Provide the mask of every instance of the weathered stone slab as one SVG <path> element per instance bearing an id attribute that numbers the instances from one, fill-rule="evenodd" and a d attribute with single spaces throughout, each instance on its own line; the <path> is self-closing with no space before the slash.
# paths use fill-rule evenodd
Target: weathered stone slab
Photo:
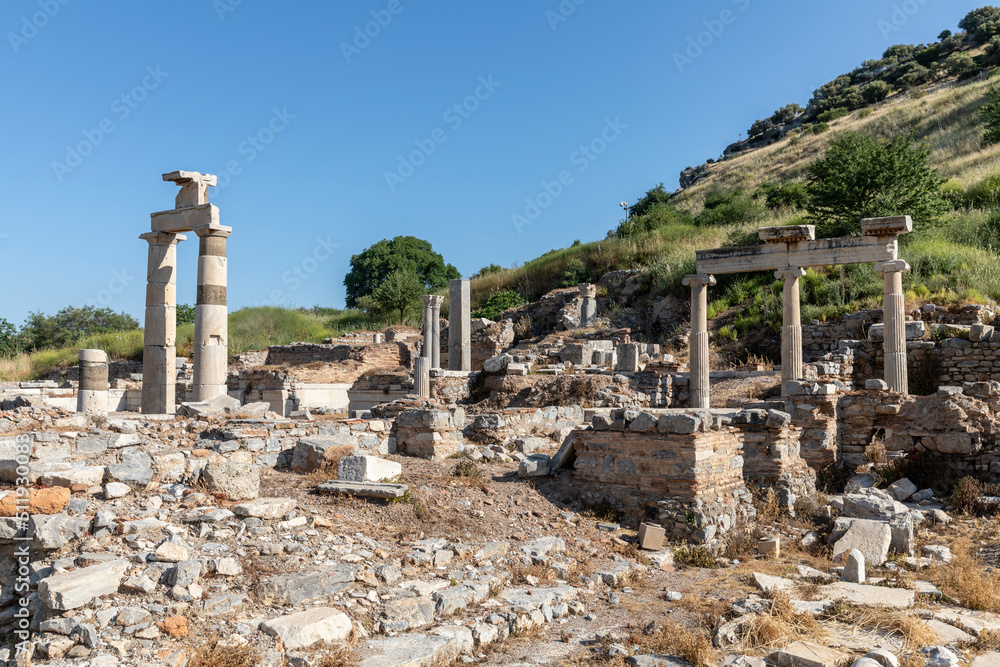
<path id="1" fill-rule="evenodd" d="M 778 667 L 841 667 L 851 662 L 852 658 L 849 654 L 810 642 L 804 641 L 796 641 L 773 653 L 768 656 L 769 661 Z"/>
<path id="2" fill-rule="evenodd" d="M 316 487 L 317 491 L 324 493 L 336 493 L 354 495 L 362 497 L 389 499 L 402 497 L 408 492 L 408 486 L 400 484 L 366 483 L 343 482 L 335 480 L 331 480 Z"/>
<path id="3" fill-rule="evenodd" d="M 212 462 L 204 467 L 203 476 L 210 490 L 222 494 L 231 500 L 251 500 L 258 497 L 260 484 L 260 469 L 255 465 L 247 463 L 233 462 Z"/>
<path id="4" fill-rule="evenodd" d="M 350 618 L 342 612 L 332 608 L 320 607 L 287 615 L 262 623 L 260 627 L 262 631 L 271 636 L 280 638 L 284 649 L 289 650 L 309 647 L 320 642 L 344 641 L 352 632 L 352 624 Z"/>
<path id="5" fill-rule="evenodd" d="M 236 515 L 240 517 L 254 517 L 264 519 L 279 519 L 296 507 L 297 503 L 296 499 L 286 498 L 278 498 L 269 497 L 265 498 L 259 498 L 236 505 L 233 509 Z"/>
<path id="6" fill-rule="evenodd" d="M 402 464 L 370 455 L 362 455 L 358 456 L 345 456 L 340 459 L 338 465 L 338 481 L 363 483 L 374 482 L 381 482 L 399 477 L 402 473 Z"/>
<path id="7" fill-rule="evenodd" d="M 261 584 L 260 591 L 261 601 L 266 604 L 283 605 L 296 604 L 325 597 L 344 589 L 355 580 L 355 576 L 358 566 L 351 564 L 342 564 L 335 567 L 310 572 L 278 575 Z"/>
<path id="8" fill-rule="evenodd" d="M 449 664 L 459 657 L 462 644 L 458 638 L 424 634 L 410 633 L 387 639 L 369 641 L 368 646 L 379 653 L 362 661 L 358 667 L 431 667 L 442 664 Z"/>
<path id="9" fill-rule="evenodd" d="M 892 531 L 887 522 L 859 519 L 854 519 L 842 537 L 836 541 L 833 547 L 833 557 L 836 562 L 843 556 L 856 549 L 863 555 L 865 562 L 877 567 L 886 560 L 892 540 Z"/>
<path id="10" fill-rule="evenodd" d="M 820 588 L 818 596 L 844 600 L 855 604 L 872 606 L 879 605 L 894 608 L 905 608 L 912 605 L 916 594 L 911 590 L 868 585 L 845 582 L 835 582 Z"/>
<path id="11" fill-rule="evenodd" d="M 38 585 L 39 598 L 48 609 L 62 611 L 74 609 L 84 606 L 96 598 L 117 592 L 122 579 L 129 565 L 126 560 L 115 560 L 66 573 L 53 575 L 41 580 Z"/>

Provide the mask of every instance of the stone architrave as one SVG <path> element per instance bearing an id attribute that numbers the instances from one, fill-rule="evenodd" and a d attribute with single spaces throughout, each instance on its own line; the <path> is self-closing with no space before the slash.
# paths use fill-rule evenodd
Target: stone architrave
<path id="1" fill-rule="evenodd" d="M 708 287 L 717 284 L 713 275 L 694 274 L 683 277 L 682 285 L 691 287 L 691 332 L 689 344 L 690 352 L 690 408 L 705 409 L 710 408 L 710 383 L 709 346 L 707 322 L 707 297 Z"/>
<path id="2" fill-rule="evenodd" d="M 471 371 L 471 311 L 470 284 L 468 280 L 450 280 L 449 287 L 449 370 L 458 371 Z"/>
<path id="3" fill-rule="evenodd" d="M 582 283 L 578 285 L 581 297 L 581 307 L 580 328 L 588 328 L 593 326 L 596 320 L 597 302 L 596 298 L 597 294 L 595 285 L 587 283 Z"/>
<path id="4" fill-rule="evenodd" d="M 175 412 L 176 362 L 176 297 L 177 243 L 186 240 L 186 236 L 176 233 L 150 232 L 139 236 L 149 244 L 144 335 L 143 376 L 141 411 L 145 414 L 166 414 Z"/>
<path id="5" fill-rule="evenodd" d="M 877 263 L 875 269 L 883 274 L 884 282 L 884 298 L 883 302 L 884 314 L 883 344 L 884 348 L 884 379 L 890 390 L 904 394 L 908 392 L 908 376 L 906 342 L 905 299 L 902 286 L 902 274 L 910 270 L 909 265 L 903 259 Z"/>
<path id="6" fill-rule="evenodd" d="M 787 395 L 786 383 L 802 378 L 803 373 L 801 319 L 800 315 L 800 300 L 799 279 L 805 275 L 805 270 L 800 268 L 787 268 L 774 272 L 775 278 L 783 280 L 783 323 L 781 333 L 782 374 L 782 396 Z"/>
<path id="7" fill-rule="evenodd" d="M 80 349 L 79 354 L 80 379 L 77 397 L 77 411 L 81 413 L 96 414 L 102 414 L 108 412 L 109 383 L 108 354 L 104 351 L 99 349 Z"/>

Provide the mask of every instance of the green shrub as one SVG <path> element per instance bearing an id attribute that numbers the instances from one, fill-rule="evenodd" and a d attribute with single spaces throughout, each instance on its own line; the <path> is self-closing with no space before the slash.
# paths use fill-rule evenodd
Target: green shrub
<path id="1" fill-rule="evenodd" d="M 490 320 L 496 320 L 501 313 L 507 310 L 523 305 L 527 302 L 522 295 L 513 291 L 505 290 L 496 292 L 490 296 L 480 308 L 472 312 L 471 316 L 475 318 L 484 318 Z"/>
<path id="2" fill-rule="evenodd" d="M 830 128 L 830 124 L 823 122 L 811 126 L 811 127 L 807 130 L 813 134 L 821 134 L 827 132 Z"/>
<path id="3" fill-rule="evenodd" d="M 950 179 L 941 185 L 940 193 L 942 198 L 949 203 L 952 208 L 957 208 L 965 203 L 966 195 L 964 186 L 958 181 L 954 179 Z"/>
<path id="4" fill-rule="evenodd" d="M 703 211 L 695 219 L 695 223 L 700 226 L 709 226 L 754 223 L 764 217 L 765 212 L 763 207 L 751 196 L 737 189 L 731 189 L 715 186 L 707 192 Z"/>
<path id="5" fill-rule="evenodd" d="M 817 117 L 818 120 L 823 123 L 828 123 L 845 116 L 849 114 L 850 110 L 845 107 L 836 107 L 820 113 Z"/>
<path id="6" fill-rule="evenodd" d="M 567 264 L 562 277 L 562 287 L 569 287 L 575 286 L 581 283 L 589 282 L 590 278 L 590 272 L 586 265 L 579 259 L 573 257 Z"/>
<path id="7" fill-rule="evenodd" d="M 968 188 L 965 194 L 965 201 L 968 206 L 976 208 L 995 208 L 1000 202 L 1000 171 L 988 175 Z"/>

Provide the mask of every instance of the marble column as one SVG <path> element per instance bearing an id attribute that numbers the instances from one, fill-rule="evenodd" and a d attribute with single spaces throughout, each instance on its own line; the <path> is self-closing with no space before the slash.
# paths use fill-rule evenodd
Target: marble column
<path id="1" fill-rule="evenodd" d="M 231 227 L 209 227 L 195 230 L 199 237 L 199 248 L 194 340 L 194 367 L 192 389 L 192 401 L 204 401 L 227 392 L 228 354 L 227 265 L 226 249 Z"/>
<path id="2" fill-rule="evenodd" d="M 596 286 L 588 283 L 582 283 L 578 285 L 582 301 L 581 306 L 580 328 L 586 328 L 591 327 L 595 324 L 597 306 L 596 291 Z"/>
<path id="3" fill-rule="evenodd" d="M 691 331 L 689 344 L 690 350 L 690 408 L 705 409 L 710 407 L 709 343 L 707 325 L 707 288 L 716 284 L 715 276 L 700 274 L 694 274 L 683 277 L 682 285 L 691 287 Z"/>
<path id="4" fill-rule="evenodd" d="M 187 236 L 164 232 L 150 232 L 139 236 L 149 243 L 144 331 L 143 376 L 141 411 L 146 414 L 167 414 L 175 412 L 176 366 L 176 289 L 177 243 L 186 240 Z"/>
<path id="5" fill-rule="evenodd" d="M 884 275 L 884 298 L 883 302 L 884 312 L 884 379 L 890 390 L 904 394 L 908 393 L 908 376 L 905 325 L 905 300 L 902 284 L 902 274 L 910 270 L 909 264 L 902 259 L 877 263 L 875 268 Z"/>
<path id="6" fill-rule="evenodd" d="M 800 267 L 782 269 L 775 271 L 774 277 L 783 281 L 783 321 L 781 331 L 781 396 L 787 396 L 786 384 L 799 379 L 803 377 L 802 340 L 799 279 L 805 275 L 805 270 Z"/>
<path id="7" fill-rule="evenodd" d="M 108 356 L 105 351 L 98 349 L 80 349 L 79 354 L 79 367 L 80 371 L 79 386 L 77 394 L 77 411 L 81 413 L 96 414 L 103 414 L 108 411 L 109 387 L 109 379 Z"/>
<path id="8" fill-rule="evenodd" d="M 430 398 L 430 359 L 427 357 L 417 357 L 414 361 L 414 391 L 422 398 Z"/>
<path id="9" fill-rule="evenodd" d="M 449 369 L 456 371 L 471 371 L 471 313 L 470 284 L 468 280 L 451 280 L 449 284 Z"/>
<path id="10" fill-rule="evenodd" d="M 431 326 L 432 330 L 431 347 L 431 352 L 430 356 L 431 362 L 430 368 L 437 369 L 441 368 L 440 353 L 441 344 L 440 327 L 440 310 L 445 298 L 439 295 L 431 295 Z"/>
<path id="11" fill-rule="evenodd" d="M 432 295 L 425 295 L 422 297 L 424 305 L 424 312 L 423 317 L 424 321 L 423 344 L 420 358 L 431 358 L 433 346 L 433 310 L 431 304 Z"/>

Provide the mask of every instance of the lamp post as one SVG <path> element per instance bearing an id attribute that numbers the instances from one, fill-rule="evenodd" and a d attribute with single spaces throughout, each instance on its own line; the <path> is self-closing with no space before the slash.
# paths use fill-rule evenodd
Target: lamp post
<path id="1" fill-rule="evenodd" d="M 625 221 L 628 222 L 629 218 L 629 208 L 628 203 L 627 201 L 624 201 L 620 202 L 620 207 L 622 207 L 625 211 L 626 216 Z"/>

